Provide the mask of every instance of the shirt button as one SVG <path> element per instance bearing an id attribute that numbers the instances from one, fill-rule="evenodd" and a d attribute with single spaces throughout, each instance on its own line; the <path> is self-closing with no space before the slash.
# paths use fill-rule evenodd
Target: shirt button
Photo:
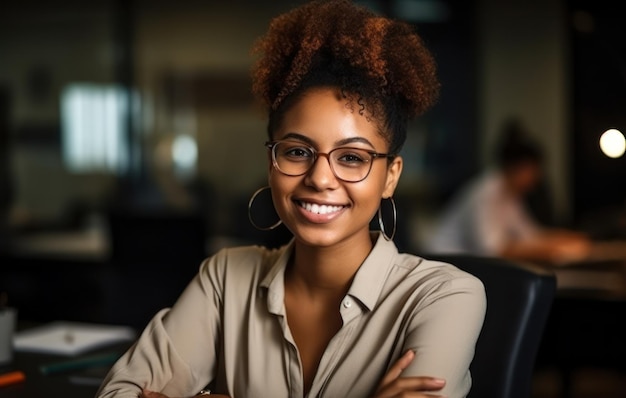
<path id="1" fill-rule="evenodd" d="M 349 299 L 345 299 L 343 302 L 344 309 L 345 308 L 350 308 L 352 305 L 352 301 Z"/>

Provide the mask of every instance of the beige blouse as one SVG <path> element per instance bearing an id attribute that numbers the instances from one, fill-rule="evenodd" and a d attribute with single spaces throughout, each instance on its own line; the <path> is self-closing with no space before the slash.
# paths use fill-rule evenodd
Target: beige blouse
<path id="1" fill-rule="evenodd" d="M 115 364 L 97 393 L 97 397 L 137 397 L 143 387 L 174 397 L 191 397 L 208 385 L 213 393 L 226 394 L 233 398 L 303 397 L 303 379 L 298 350 L 289 329 L 284 304 L 284 271 L 293 249 L 293 242 L 281 248 L 272 250 L 255 246 L 224 249 L 203 262 L 198 273 L 171 309 L 164 309 L 155 315 L 137 341 Z M 375 246 L 356 274 L 352 284 L 339 309 L 344 324 L 325 350 L 308 396 L 334 398 L 370 398 L 387 370 L 406 350 L 413 349 L 417 356 L 404 372 L 404 376 L 421 375 L 441 377 L 447 380 L 443 394 L 451 398 L 465 397 L 471 386 L 469 367 L 487 307 L 483 284 L 477 278 L 450 265 L 398 252 L 394 244 L 378 236 Z"/>

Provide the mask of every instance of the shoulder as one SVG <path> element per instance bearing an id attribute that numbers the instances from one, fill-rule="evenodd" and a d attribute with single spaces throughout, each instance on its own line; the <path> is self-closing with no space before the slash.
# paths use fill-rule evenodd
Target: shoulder
<path id="1" fill-rule="evenodd" d="M 431 274 L 437 278 L 449 281 L 457 281 L 471 283 L 477 283 L 483 285 L 479 278 L 449 262 L 433 260 L 426 258 L 413 256 L 419 258 L 419 264 L 418 268 L 420 272 Z"/>
<path id="2" fill-rule="evenodd" d="M 220 249 L 205 261 L 211 261 L 223 264 L 229 264 L 229 266 L 236 266 L 237 264 L 245 266 L 267 260 L 271 260 L 273 257 L 277 256 L 281 249 L 270 249 L 266 247 L 257 245 L 250 245 L 246 246 L 240 246 L 224 248 Z"/>
<path id="3" fill-rule="evenodd" d="M 447 324 L 458 324 L 462 319 L 466 324 L 478 325 L 482 323 L 487 305 L 484 285 L 479 278 L 467 272 L 448 262 L 436 261 L 409 254 L 400 254 L 386 285 L 382 302 L 386 302 L 393 307 L 400 306 L 404 315 L 408 321 L 407 325 L 418 326 L 426 322 L 432 325 Z M 389 310 L 384 305 L 379 308 Z"/>
<path id="4" fill-rule="evenodd" d="M 240 246 L 220 249 L 214 254 L 206 259 L 202 264 L 200 268 L 200 274 L 204 274 L 216 279 L 223 279 L 228 275 L 238 276 L 238 278 L 247 279 L 245 276 L 261 278 L 268 272 L 285 250 L 285 247 L 274 249 L 256 245 L 251 245 L 247 246 Z"/>
<path id="5" fill-rule="evenodd" d="M 425 277 L 440 280 L 459 280 L 480 281 L 477 277 L 449 262 L 435 259 L 429 259 L 428 256 L 422 256 L 406 253 L 399 253 L 396 262 L 398 266 L 407 269 L 415 276 Z"/>
<path id="6" fill-rule="evenodd" d="M 485 295 L 485 289 L 483 283 L 479 278 L 468 272 L 461 269 L 453 264 L 446 262 L 431 260 L 417 256 L 408 254 L 401 254 L 399 265 L 411 268 L 407 279 L 411 281 L 415 289 L 419 289 L 424 294 L 433 297 L 440 297 L 459 294 L 470 295 L 475 297 L 480 301 L 484 301 Z"/>

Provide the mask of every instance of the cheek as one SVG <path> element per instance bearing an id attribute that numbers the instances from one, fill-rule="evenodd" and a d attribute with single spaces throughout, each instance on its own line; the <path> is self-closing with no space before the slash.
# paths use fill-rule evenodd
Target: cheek
<path id="1" fill-rule="evenodd" d="M 367 182 L 364 184 L 356 184 L 349 188 L 349 192 L 355 202 L 359 203 L 368 208 L 377 209 L 380 203 L 385 187 L 385 179 L 379 175 L 371 175 L 363 182 Z"/>
<path id="2" fill-rule="evenodd" d="M 387 188 L 388 182 L 388 178 L 390 174 L 389 170 L 386 164 L 383 164 L 383 161 L 380 161 L 380 164 L 378 168 L 372 170 L 372 175 L 369 176 L 372 178 L 372 191 L 377 192 L 377 199 L 381 199 Z"/>
<path id="3" fill-rule="evenodd" d="M 284 202 L 288 199 L 289 194 L 294 191 L 298 182 L 297 178 L 285 176 L 275 170 L 270 170 L 268 181 L 272 194 L 272 199 L 275 207 L 278 212 L 281 212 L 285 206 Z"/>
<path id="4" fill-rule="evenodd" d="M 272 197 L 275 203 L 284 189 L 281 183 L 281 179 L 274 170 L 270 169 L 269 173 L 268 174 L 268 183 L 271 189 L 272 195 Z"/>

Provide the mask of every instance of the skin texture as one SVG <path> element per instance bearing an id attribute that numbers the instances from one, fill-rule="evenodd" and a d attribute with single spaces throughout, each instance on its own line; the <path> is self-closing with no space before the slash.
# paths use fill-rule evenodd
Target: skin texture
<path id="1" fill-rule="evenodd" d="M 402 159 L 397 156 L 389 166 L 384 159 L 373 160 L 372 170 L 366 179 L 357 183 L 343 182 L 335 177 L 326 158 L 320 157 L 311 170 L 306 175 L 294 177 L 283 175 L 270 164 L 269 179 L 275 207 L 283 222 L 296 237 L 299 247 L 308 247 L 338 251 L 350 246 L 349 253 L 354 253 L 355 247 L 366 256 L 372 245 L 369 235 L 369 223 L 379 207 L 380 199 L 392 196 L 402 169 Z M 310 90 L 287 112 L 279 129 L 272 135 L 275 140 L 288 138 L 305 143 L 309 142 L 321 152 L 327 152 L 339 146 L 348 146 L 383 152 L 387 151 L 387 143 L 379 133 L 377 125 L 350 108 L 346 100 L 335 89 L 322 88 Z M 342 210 L 330 220 L 312 221 L 299 205 L 298 201 L 345 206 Z"/>

